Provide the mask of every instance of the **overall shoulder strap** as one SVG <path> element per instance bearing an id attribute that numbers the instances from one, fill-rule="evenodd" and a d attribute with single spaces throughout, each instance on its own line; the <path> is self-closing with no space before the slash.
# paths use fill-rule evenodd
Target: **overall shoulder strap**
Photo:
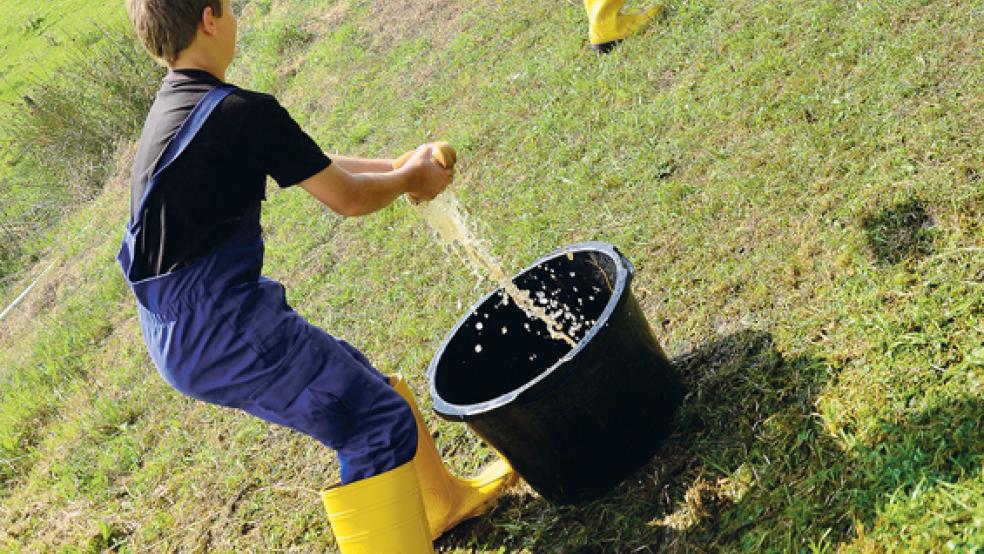
<path id="1" fill-rule="evenodd" d="M 131 228 L 136 228 L 145 209 L 145 205 L 153 190 L 156 186 L 160 176 L 185 149 L 195 137 L 213 111 L 237 87 L 230 85 L 221 85 L 214 88 L 204 95 L 194 107 L 165 148 L 146 186 L 137 211 L 134 215 L 135 220 L 131 222 Z"/>

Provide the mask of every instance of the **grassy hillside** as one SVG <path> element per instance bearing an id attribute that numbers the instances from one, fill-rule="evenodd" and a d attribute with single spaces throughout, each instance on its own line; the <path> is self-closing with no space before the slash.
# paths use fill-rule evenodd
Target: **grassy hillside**
<path id="1" fill-rule="evenodd" d="M 85 0 L 50 0 L 43 2 L 33 2 L 25 0 L 0 0 L 0 10 L 4 15 L 0 25 L 0 60 L 0 102 L 19 101 L 27 88 L 41 75 L 56 68 L 66 60 L 66 53 L 71 50 L 71 42 L 80 41 L 86 45 L 93 45 L 103 37 L 99 27 L 104 29 L 124 22 L 123 2 L 92 2 Z"/>
<path id="2" fill-rule="evenodd" d="M 523 486 L 512 492 L 488 516 L 462 526 L 437 544 L 446 552 L 939 551 L 978 552 L 984 541 L 984 146 L 984 3 L 978 0 L 670 2 L 664 18 L 605 58 L 586 50 L 584 12 L 578 2 L 256 0 L 243 3 L 240 57 L 231 80 L 276 94 L 325 149 L 349 154 L 392 156 L 430 139 L 447 139 L 459 149 L 458 198 L 506 266 L 516 269 L 556 247 L 590 238 L 615 243 L 638 267 L 634 290 L 689 390 L 673 435 L 649 464 L 603 499 L 578 507 L 554 507 Z M 113 262 L 128 197 L 126 158 L 102 194 L 59 226 L 35 272 L 54 264 L 25 302 L 0 324 L 0 550 L 23 551 L 325 550 L 335 547 L 317 493 L 338 477 L 334 456 L 311 440 L 245 416 L 185 399 L 163 384 L 143 350 L 133 304 Z M 342 220 L 299 191 L 271 189 L 265 212 L 268 275 L 287 284 L 289 301 L 307 318 L 360 347 L 383 371 L 403 373 L 424 400 L 425 366 L 460 312 L 487 288 L 440 248 L 411 208 L 401 202 L 368 218 Z M 477 468 L 489 455 L 463 425 L 440 422 L 423 401 L 424 411 L 450 464 L 463 473 Z M 13 287 L 0 301 L 5 307 L 21 287 Z"/>
<path id="3" fill-rule="evenodd" d="M 16 274 L 36 257 L 43 230 L 61 217 L 66 209 L 105 178 L 105 174 L 91 176 L 93 164 L 99 165 L 103 161 L 90 159 L 92 151 L 105 150 L 104 157 L 111 159 L 115 144 L 114 131 L 103 132 L 102 141 L 92 140 L 102 131 L 116 126 L 117 112 L 127 112 L 125 103 L 116 101 L 123 91 L 111 89 L 122 77 L 99 84 L 101 77 L 130 75 L 135 64 L 128 63 L 119 56 L 108 56 L 107 45 L 119 53 L 121 40 L 115 38 L 127 25 L 122 2 L 90 2 L 83 0 L 53 0 L 45 2 L 31 2 L 23 0 L 0 0 L 0 129 L 0 291 L 6 290 Z"/>

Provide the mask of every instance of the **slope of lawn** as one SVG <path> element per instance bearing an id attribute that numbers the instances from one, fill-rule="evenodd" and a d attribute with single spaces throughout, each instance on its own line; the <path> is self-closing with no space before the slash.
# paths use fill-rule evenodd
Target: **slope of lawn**
<path id="1" fill-rule="evenodd" d="M 614 242 L 638 268 L 633 289 L 689 391 L 672 434 L 655 458 L 604 498 L 575 507 L 553 506 L 525 485 L 512 490 L 488 515 L 460 527 L 436 543 L 443 552 L 978 551 L 984 542 L 984 79 L 984 2 L 951 0 L 670 2 L 663 18 L 604 58 L 589 52 L 581 3 L 435 0 L 256 0 L 242 3 L 240 54 L 231 81 L 276 94 L 327 151 L 390 158 L 426 140 L 448 139 L 460 152 L 455 191 L 474 224 L 506 267 L 516 270 L 557 247 L 588 239 Z M 186 399 L 164 385 L 143 350 L 135 309 L 113 260 L 127 205 L 127 156 L 101 194 L 58 226 L 33 275 L 53 264 L 26 301 L 0 323 L 0 550 L 23 551 L 319 551 L 335 549 L 317 492 L 337 479 L 335 457 L 315 441 L 237 413 Z M 264 214 L 268 275 L 287 284 L 289 301 L 304 317 L 360 347 L 381 370 L 406 375 L 449 463 L 463 474 L 477 469 L 491 454 L 466 427 L 435 418 L 426 398 L 426 366 L 446 331 L 489 288 L 446 253 L 404 201 L 366 218 L 342 219 L 299 190 L 271 188 Z M 27 279 L 0 298 L 3 307 L 28 283 Z"/>

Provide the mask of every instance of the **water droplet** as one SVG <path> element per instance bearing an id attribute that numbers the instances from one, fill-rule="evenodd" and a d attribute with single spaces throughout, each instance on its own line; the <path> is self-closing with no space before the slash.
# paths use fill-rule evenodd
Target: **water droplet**
<path id="1" fill-rule="evenodd" d="M 475 328 L 478 330 L 482 330 L 483 328 L 483 324 L 482 322 L 478 322 L 475 324 Z"/>
<path id="2" fill-rule="evenodd" d="M 590 296 L 588 297 L 590 301 L 592 301 L 596 298 L 592 295 L 588 295 Z"/>
<path id="3" fill-rule="evenodd" d="M 505 326 L 503 326 L 501 330 L 501 333 L 504 335 L 508 334 L 507 333 L 507 327 Z"/>
<path id="4" fill-rule="evenodd" d="M 482 347 L 480 344 L 476 344 L 475 348 L 475 352 L 478 353 L 482 352 Z"/>
<path id="5" fill-rule="evenodd" d="M 569 276 L 573 278 L 574 276 L 575 278 L 576 273 L 574 271 L 570 271 L 572 272 L 569 272 Z"/>

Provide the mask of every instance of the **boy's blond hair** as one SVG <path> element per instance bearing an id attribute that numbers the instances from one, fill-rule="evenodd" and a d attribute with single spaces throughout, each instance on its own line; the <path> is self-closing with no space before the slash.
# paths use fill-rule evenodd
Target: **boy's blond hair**
<path id="1" fill-rule="evenodd" d="M 136 32 L 145 47 L 154 58 L 165 63 L 174 63 L 180 52 L 189 46 L 195 38 L 199 21 L 206 6 L 211 6 L 216 17 L 222 17 L 222 0 L 127 0 L 127 10 Z"/>

